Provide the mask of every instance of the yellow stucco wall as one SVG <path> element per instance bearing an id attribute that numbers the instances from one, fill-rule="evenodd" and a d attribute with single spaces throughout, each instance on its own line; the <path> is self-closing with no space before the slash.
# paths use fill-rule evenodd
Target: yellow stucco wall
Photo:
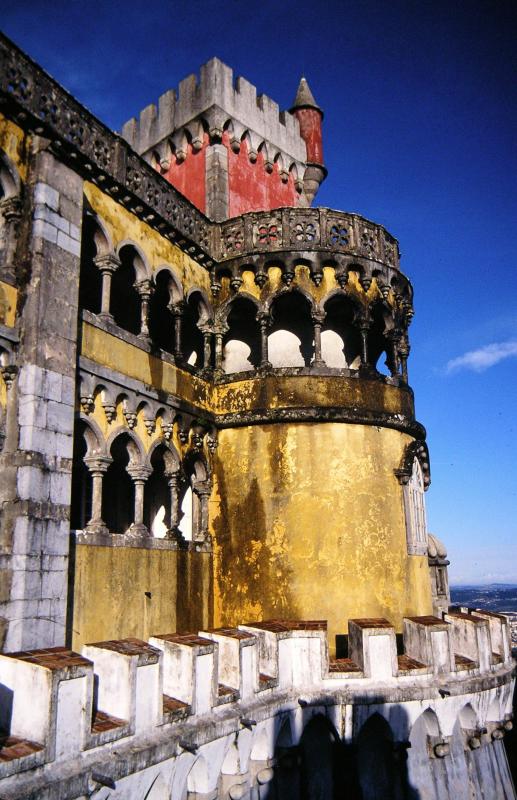
<path id="1" fill-rule="evenodd" d="M 216 542 L 214 603 L 216 624 L 231 624 L 239 621 L 279 617 L 328 619 L 331 644 L 336 633 L 346 633 L 348 617 L 386 616 L 400 629 L 402 616 L 432 613 L 427 557 L 407 556 L 402 491 L 393 471 L 399 466 L 404 448 L 411 438 L 394 430 L 340 423 L 306 424 L 269 425 L 220 431 L 217 455 L 212 524 Z"/>
<path id="2" fill-rule="evenodd" d="M 198 630 L 211 624 L 210 608 L 211 604 L 210 580 L 211 570 L 211 555 L 204 553 L 131 547 L 109 547 L 78 544 L 75 553 L 72 647 L 77 650 L 85 643 L 132 636 L 144 639 L 154 634 L 181 631 Z"/>

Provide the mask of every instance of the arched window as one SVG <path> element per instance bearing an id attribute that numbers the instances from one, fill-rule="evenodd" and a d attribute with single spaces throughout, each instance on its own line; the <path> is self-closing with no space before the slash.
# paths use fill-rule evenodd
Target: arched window
<path id="1" fill-rule="evenodd" d="M 151 339 L 159 348 L 169 353 L 173 354 L 175 350 L 175 327 L 174 316 L 170 307 L 181 300 L 181 292 L 175 280 L 167 269 L 162 269 L 156 277 L 155 289 L 150 301 L 149 318 L 149 328 Z"/>
<path id="2" fill-rule="evenodd" d="M 324 306 L 326 314 L 322 329 L 321 339 L 322 345 L 322 359 L 329 368 L 343 368 L 358 369 L 360 365 L 361 341 L 360 333 L 353 323 L 355 309 L 353 303 L 342 294 L 334 294 L 326 302 Z"/>
<path id="3" fill-rule="evenodd" d="M 96 314 L 101 311 L 102 287 L 102 275 L 94 260 L 96 256 L 107 253 L 109 249 L 107 241 L 100 227 L 92 214 L 87 212 L 83 217 L 81 241 L 79 296 L 79 304 L 81 309 L 86 309 Z"/>
<path id="4" fill-rule="evenodd" d="M 424 493 L 425 487 L 423 474 L 419 459 L 414 457 L 411 476 L 403 488 L 408 553 L 416 555 L 426 555 L 428 545 Z"/>
<path id="5" fill-rule="evenodd" d="M 313 327 L 311 317 L 311 305 L 304 295 L 297 291 L 292 291 L 278 296 L 273 302 L 271 307 L 272 319 L 271 331 L 268 338 L 268 357 L 273 367 L 300 367 L 309 366 L 313 355 Z"/>
<path id="6" fill-rule="evenodd" d="M 208 535 L 208 501 L 210 493 L 210 484 L 207 469 L 203 461 L 199 458 L 188 458 L 184 466 L 186 479 L 180 499 L 180 515 L 179 530 L 187 541 L 204 541 Z"/>
<path id="7" fill-rule="evenodd" d="M 396 366 L 393 365 L 391 351 L 386 334 L 393 326 L 393 321 L 387 309 L 380 303 L 376 303 L 372 311 L 373 321 L 368 333 L 368 361 L 370 365 L 374 367 L 383 374 L 390 374 L 396 371 Z"/>
<path id="8" fill-rule="evenodd" d="M 223 369 L 226 374 L 244 371 L 249 371 L 257 368 L 260 362 L 260 327 L 256 318 L 257 312 L 257 305 L 247 298 L 238 296 L 232 303 L 227 318 L 228 329 L 223 340 Z"/>
<path id="9" fill-rule="evenodd" d="M 145 485 L 144 506 L 144 523 L 153 537 L 164 538 L 169 528 L 171 509 L 171 495 L 166 475 L 165 446 L 158 446 L 153 452 L 150 460 L 152 472 Z"/>
<path id="10" fill-rule="evenodd" d="M 181 483 L 179 458 L 172 448 L 162 443 L 157 445 L 152 451 L 149 463 L 152 471 L 145 485 L 144 504 L 144 523 L 151 535 L 157 538 L 169 538 L 177 531 L 178 505 Z"/>
<path id="11" fill-rule="evenodd" d="M 204 337 L 201 328 L 210 321 L 210 313 L 207 305 L 202 295 L 199 291 L 194 291 L 190 295 L 185 306 L 182 328 L 182 347 L 183 359 L 185 363 L 197 369 L 210 366 L 210 364 L 204 364 Z"/>
<path id="12" fill-rule="evenodd" d="M 141 328 L 141 304 L 139 295 L 135 286 L 137 278 L 137 261 L 141 262 L 141 258 L 133 246 L 125 245 L 119 251 L 120 265 L 113 275 L 111 289 L 110 311 L 117 325 L 131 333 L 139 335 Z M 142 272 L 143 268 L 138 271 Z"/>
<path id="13" fill-rule="evenodd" d="M 72 479 L 71 508 L 71 525 L 72 529 L 83 530 L 91 518 L 92 514 L 92 480 L 90 472 L 85 464 L 84 459 L 87 453 L 87 443 L 84 435 L 85 429 L 85 424 L 81 421 L 77 421 L 74 439 Z"/>
<path id="14" fill-rule="evenodd" d="M 127 434 L 121 434 L 115 438 L 111 446 L 111 455 L 113 459 L 106 472 L 103 483 L 103 513 L 106 525 L 110 532 L 122 534 L 127 532 L 134 519 L 135 497 L 135 491 L 133 482 L 127 470 L 130 461 L 131 451 L 135 449 L 135 445 Z"/>

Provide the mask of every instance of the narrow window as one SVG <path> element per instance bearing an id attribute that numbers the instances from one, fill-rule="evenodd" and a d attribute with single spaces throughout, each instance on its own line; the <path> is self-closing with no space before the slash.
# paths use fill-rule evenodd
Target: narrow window
<path id="1" fill-rule="evenodd" d="M 404 487 L 404 499 L 408 553 L 416 555 L 423 555 L 427 554 L 427 529 L 424 496 L 424 482 L 422 470 L 419 462 L 416 457 L 413 462 L 412 474 L 409 481 Z"/>

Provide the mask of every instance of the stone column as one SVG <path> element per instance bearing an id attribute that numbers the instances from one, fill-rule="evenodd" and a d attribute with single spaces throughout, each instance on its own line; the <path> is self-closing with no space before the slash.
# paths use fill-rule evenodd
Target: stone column
<path id="1" fill-rule="evenodd" d="M 15 259 L 15 255 L 18 237 L 19 224 L 21 216 L 21 202 L 19 196 L 9 196 L 0 200 L 0 216 L 3 217 L 5 225 L 4 232 L 4 250 L 2 267 L 5 275 L 8 275 L 16 280 Z"/>
<path id="2" fill-rule="evenodd" d="M 167 480 L 170 492 L 170 516 L 168 529 L 165 538 L 175 540 L 184 539 L 179 529 L 180 517 L 180 513 L 179 492 L 182 481 L 181 472 L 178 470 L 174 472 L 165 472 L 165 476 Z"/>
<path id="3" fill-rule="evenodd" d="M 400 368 L 399 353 L 399 348 L 401 336 L 401 332 L 395 329 L 390 331 L 386 336 L 390 344 L 390 351 L 388 358 L 390 372 L 392 377 L 398 377 Z"/>
<path id="4" fill-rule="evenodd" d="M 201 542 L 210 542 L 210 535 L 208 529 L 208 502 L 211 492 L 211 486 L 209 480 L 196 483 L 192 488 L 194 493 L 198 497 L 199 507 L 196 515 L 197 519 L 193 521 L 193 540 Z"/>
<path id="5" fill-rule="evenodd" d="M 318 311 L 312 314 L 312 319 L 314 327 L 314 357 L 311 366 L 316 367 L 325 367 L 326 365 L 322 358 L 321 349 L 321 330 L 326 314 Z"/>
<path id="6" fill-rule="evenodd" d="M 271 319 L 268 313 L 264 312 L 258 312 L 257 317 L 257 321 L 259 322 L 260 330 L 260 344 L 261 348 L 260 359 L 260 370 L 269 370 L 272 366 L 268 357 L 268 334 L 271 324 Z"/>
<path id="7" fill-rule="evenodd" d="M 359 329 L 361 337 L 361 368 L 366 369 L 370 368 L 368 352 L 368 333 L 371 327 L 372 321 L 369 314 L 362 314 L 357 321 L 357 325 Z"/>
<path id="8" fill-rule="evenodd" d="M 141 299 L 141 324 L 139 337 L 145 339 L 149 339 L 149 303 L 153 290 L 152 282 L 148 279 L 145 279 L 141 281 L 137 281 L 134 285 Z"/>
<path id="9" fill-rule="evenodd" d="M 229 329 L 226 323 L 221 322 L 214 326 L 215 344 L 215 367 L 214 371 L 216 376 L 221 376 L 223 373 L 223 339 L 224 335 Z"/>
<path id="10" fill-rule="evenodd" d="M 169 304 L 168 308 L 171 312 L 174 318 L 174 357 L 176 362 L 179 363 L 182 361 L 182 319 L 185 307 L 185 304 L 182 300 L 178 302 Z"/>
<path id="11" fill-rule="evenodd" d="M 202 325 L 200 329 L 203 335 L 203 365 L 202 370 L 205 374 L 211 370 L 211 348 L 212 330 L 211 326 L 207 325 Z"/>
<path id="12" fill-rule="evenodd" d="M 85 528 L 86 532 L 103 535 L 109 534 L 109 531 L 102 517 L 102 507 L 103 477 L 109 466 L 112 462 L 112 458 L 107 456 L 85 456 L 84 461 L 92 477 L 92 507 L 91 518 L 88 522 Z"/>
<path id="13" fill-rule="evenodd" d="M 149 537 L 150 534 L 143 522 L 144 502 L 144 494 L 145 484 L 152 471 L 149 467 L 142 465 L 133 465 L 129 464 L 126 469 L 134 483 L 135 489 L 134 516 L 134 520 L 127 533 L 135 537 Z"/>
<path id="14" fill-rule="evenodd" d="M 101 273 L 102 279 L 101 310 L 99 316 L 112 321 L 113 317 L 110 311 L 111 287 L 112 275 L 120 265 L 120 261 L 116 255 L 110 253 L 108 254 L 99 255 L 94 258 L 94 263 Z"/>
<path id="15" fill-rule="evenodd" d="M 403 334 L 400 339 L 400 342 L 398 346 L 398 353 L 400 358 L 401 366 L 401 378 L 403 383 L 406 384 L 408 383 L 408 379 L 407 360 L 409 356 L 410 351 L 410 347 L 408 339 L 407 334 Z"/>

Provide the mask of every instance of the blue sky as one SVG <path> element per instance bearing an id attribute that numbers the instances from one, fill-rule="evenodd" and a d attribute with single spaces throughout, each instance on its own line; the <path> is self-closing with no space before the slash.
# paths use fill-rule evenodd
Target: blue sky
<path id="1" fill-rule="evenodd" d="M 417 418 L 427 426 L 433 481 L 427 496 L 429 528 L 448 544 L 453 582 L 517 582 L 517 192 L 516 6 L 513 2 L 367 0 L 324 3 L 262 0 L 261 4 L 199 0 L 195 3 L 91 2 L 57 1 L 13 4 L 2 11 L 2 30 L 110 126 L 116 128 L 215 54 L 286 109 L 292 102 L 300 75 L 304 74 L 325 114 L 324 143 L 329 176 L 317 198 L 319 204 L 361 213 L 385 225 L 401 241 L 402 268 L 414 283 L 416 315 L 411 330 L 410 381 L 416 393 Z"/>

